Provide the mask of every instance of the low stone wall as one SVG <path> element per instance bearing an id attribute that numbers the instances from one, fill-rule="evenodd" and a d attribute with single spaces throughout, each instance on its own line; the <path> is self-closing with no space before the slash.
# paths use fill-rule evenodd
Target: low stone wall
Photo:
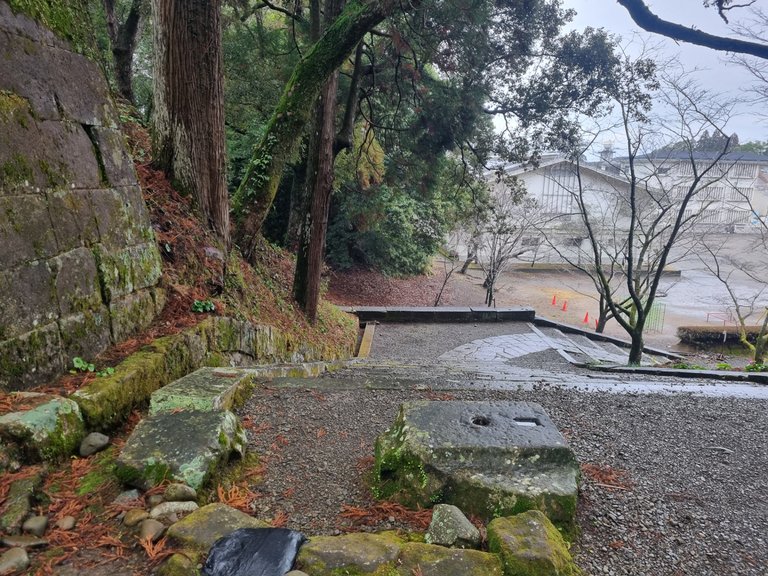
<path id="1" fill-rule="evenodd" d="M 163 293 L 155 287 L 161 275 L 161 263 L 148 215 L 103 73 L 97 64 L 75 50 L 60 36 L 73 37 L 66 31 L 84 18 L 78 1 L 54 4 L 42 0 L 24 5 L 35 17 L 61 25 L 56 34 L 21 12 L 15 13 L 6 0 L 0 0 L 0 247 L 0 390 L 22 390 L 50 379 L 68 369 L 74 356 L 91 357 L 149 324 L 164 304 Z M 48 19 L 45 10 L 56 12 Z"/>
<path id="2" fill-rule="evenodd" d="M 89 430 L 107 430 L 125 420 L 134 408 L 145 405 L 154 391 L 179 378 L 203 366 L 255 366 L 273 364 L 341 360 L 353 356 L 355 342 L 351 340 L 347 347 L 331 353 L 321 347 L 306 343 L 300 344 L 271 326 L 257 325 L 227 317 L 210 317 L 196 326 L 176 335 L 161 338 L 129 357 L 115 368 L 115 372 L 108 376 L 96 379 L 70 396 L 79 406 Z"/>

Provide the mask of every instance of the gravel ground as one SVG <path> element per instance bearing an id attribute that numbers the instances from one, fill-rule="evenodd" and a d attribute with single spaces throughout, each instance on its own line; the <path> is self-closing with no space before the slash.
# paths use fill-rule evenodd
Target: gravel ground
<path id="1" fill-rule="evenodd" d="M 711 398 L 688 395 L 590 393 L 539 384 L 531 390 L 504 389 L 504 383 L 483 382 L 484 388 L 455 374 L 446 393 L 445 369 L 429 361 L 454 345 L 494 334 L 499 325 L 488 325 L 490 332 L 465 324 L 459 337 L 447 326 L 432 325 L 428 328 L 409 326 L 378 328 L 372 366 L 365 364 L 316 380 L 276 380 L 257 391 L 241 411 L 264 429 L 251 437 L 251 448 L 266 458 L 266 472 L 254 513 L 263 519 L 285 514 L 289 526 L 310 535 L 335 533 L 348 525 L 339 515 L 342 505 L 366 506 L 373 503 L 364 481 L 371 464 L 375 437 L 391 425 L 401 402 L 416 398 L 527 400 L 541 403 L 571 444 L 580 462 L 597 471 L 583 477 L 578 518 L 581 534 L 571 549 L 578 563 L 588 574 L 643 575 L 768 575 L 768 400 Z M 555 358 L 542 354 L 543 369 L 559 370 Z M 621 488 L 612 487 L 611 473 L 619 473 Z M 373 529 L 399 527 L 386 519 Z M 381 368 L 387 361 L 395 361 L 389 369 Z M 418 357 L 419 366 L 407 362 Z"/>

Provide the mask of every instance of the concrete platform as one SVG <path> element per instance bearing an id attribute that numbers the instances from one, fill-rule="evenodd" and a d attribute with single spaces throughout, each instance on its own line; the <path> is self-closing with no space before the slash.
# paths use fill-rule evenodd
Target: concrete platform
<path id="1" fill-rule="evenodd" d="M 344 311 L 357 315 L 361 323 L 374 321 L 399 323 L 416 322 L 512 322 L 518 321 L 531 322 L 535 317 L 535 311 L 531 308 L 496 308 L 474 307 L 344 307 Z"/>

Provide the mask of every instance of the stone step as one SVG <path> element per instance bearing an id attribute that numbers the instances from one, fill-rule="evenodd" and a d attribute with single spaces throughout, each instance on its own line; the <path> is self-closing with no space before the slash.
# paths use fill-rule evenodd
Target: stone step
<path id="1" fill-rule="evenodd" d="M 149 411 L 151 415 L 180 410 L 212 411 L 217 410 L 232 410 L 237 394 L 246 391 L 253 381 L 253 375 L 242 370 L 222 368 L 202 368 L 154 392 L 151 396 Z"/>
<path id="2" fill-rule="evenodd" d="M 115 474 L 125 484 L 147 490 L 167 479 L 184 483 L 197 490 L 204 486 L 214 471 L 229 460 L 233 452 L 243 456 L 247 441 L 244 429 L 235 415 L 228 411 L 208 411 L 184 410 L 156 413 L 141 421 L 129 437 L 117 460 Z"/>

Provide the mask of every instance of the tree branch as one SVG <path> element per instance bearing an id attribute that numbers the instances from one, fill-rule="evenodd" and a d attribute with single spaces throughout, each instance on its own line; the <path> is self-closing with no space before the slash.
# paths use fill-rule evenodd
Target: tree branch
<path id="1" fill-rule="evenodd" d="M 616 0 L 619 4 L 625 8 L 634 22 L 644 30 L 669 37 L 676 40 L 722 51 L 746 54 L 768 60 L 768 46 L 753 42 L 713 35 L 699 30 L 664 20 L 653 14 L 642 0 Z"/>

